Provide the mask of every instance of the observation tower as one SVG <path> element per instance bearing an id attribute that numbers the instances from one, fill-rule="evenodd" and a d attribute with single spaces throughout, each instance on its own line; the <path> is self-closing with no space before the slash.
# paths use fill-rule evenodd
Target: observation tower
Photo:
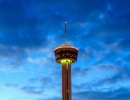
<path id="1" fill-rule="evenodd" d="M 71 81 L 71 64 L 76 63 L 78 54 L 78 49 L 72 46 L 68 45 L 68 40 L 67 36 L 66 29 L 67 22 L 65 22 L 65 45 L 57 47 L 54 51 L 55 54 L 56 62 L 62 65 L 62 100 L 72 100 L 72 96 Z"/>

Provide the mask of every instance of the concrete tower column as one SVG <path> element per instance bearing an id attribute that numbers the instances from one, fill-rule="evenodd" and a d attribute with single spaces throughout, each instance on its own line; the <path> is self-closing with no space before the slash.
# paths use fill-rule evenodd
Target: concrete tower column
<path id="1" fill-rule="evenodd" d="M 72 95 L 71 92 L 72 94 L 71 83 L 71 60 L 64 60 L 60 62 L 63 62 L 61 63 L 62 65 L 62 100 L 72 100 L 72 97 L 71 99 Z"/>

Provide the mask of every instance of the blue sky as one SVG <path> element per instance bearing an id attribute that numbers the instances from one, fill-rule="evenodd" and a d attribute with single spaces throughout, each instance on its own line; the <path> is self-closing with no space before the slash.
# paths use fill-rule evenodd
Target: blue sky
<path id="1" fill-rule="evenodd" d="M 78 48 L 79 50 L 78 60 L 77 63 L 72 65 L 72 80 L 73 100 L 130 100 L 130 26 L 130 1 L 128 0 L 0 0 L 0 91 L 0 99 L 3 100 L 61 100 L 61 66 L 55 62 L 54 49 L 59 46 L 64 44 L 64 22 L 67 21 L 68 22 L 67 29 L 69 44 L 74 46 Z"/>

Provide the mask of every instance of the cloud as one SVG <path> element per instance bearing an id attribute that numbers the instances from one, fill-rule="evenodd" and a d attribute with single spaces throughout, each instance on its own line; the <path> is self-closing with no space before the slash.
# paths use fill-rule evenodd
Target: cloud
<path id="1" fill-rule="evenodd" d="M 20 85 L 16 84 L 12 84 L 8 83 L 3 85 L 5 86 L 3 87 L 10 88 L 16 88 Z"/>
<path id="2" fill-rule="evenodd" d="M 126 38 L 124 39 L 123 39 L 117 43 L 117 49 L 118 49 L 124 52 L 125 51 L 129 51 L 130 47 L 129 41 L 130 43 L 130 38 Z"/>
<path id="3" fill-rule="evenodd" d="M 41 66 L 41 68 L 46 65 L 47 66 L 49 66 L 51 61 L 55 59 L 54 58 L 53 49 L 51 48 L 55 48 L 53 46 L 54 46 L 52 42 L 52 47 L 50 44 L 48 47 L 48 48 L 42 46 L 37 48 L 37 46 L 32 48 L 33 47 L 28 47 L 22 48 L 24 47 L 14 46 L 0 45 L 0 57 L 1 61 L 0 59 L 1 64 L 0 71 L 9 72 L 7 71 L 11 72 L 12 70 L 12 72 L 23 71 L 24 70 L 24 66 L 28 63 L 33 64 L 39 66 L 39 69 Z M 34 56 L 34 54 L 38 56 L 38 55 L 42 55 L 42 56 L 38 58 Z M 48 39 L 52 39 L 50 38 L 52 37 L 48 38 Z M 53 43 L 53 40 L 52 41 Z M 49 55 L 46 55 L 47 54 Z M 48 60 L 49 59 L 51 60 Z"/>
<path id="4" fill-rule="evenodd" d="M 42 88 L 41 90 L 41 87 L 28 86 L 25 86 L 20 89 L 27 93 L 32 94 L 40 95 L 41 94 L 44 92 Z"/>
<path id="5" fill-rule="evenodd" d="M 27 49 L 25 49 L 17 47 L 14 46 L 10 47 L 4 45 L 0 45 L 0 71 L 7 72 L 19 72 L 23 71 L 23 64 L 25 57 L 26 59 L 27 53 Z"/>
<path id="6" fill-rule="evenodd" d="M 53 97 L 55 95 L 56 96 L 55 92 L 60 93 L 61 93 L 61 89 L 58 89 L 62 87 L 59 86 L 59 82 L 58 82 L 54 79 L 51 77 L 36 77 L 34 78 L 28 79 L 27 85 L 22 86 L 20 89 L 21 90 L 25 93 L 28 93 L 34 95 L 32 94 L 40 95 L 41 95 L 41 94 L 45 96 L 46 99 L 48 96 Z M 58 94 L 57 94 L 58 96 L 60 95 Z"/>
<path id="7" fill-rule="evenodd" d="M 46 30 L 47 25 L 48 27 L 47 22 L 44 22 L 46 16 L 40 17 L 41 13 L 42 15 L 46 15 L 42 12 L 41 2 L 34 3 L 36 2 L 28 0 L 28 2 L 22 1 L 11 0 L 10 2 L 2 1 L 1 2 L 1 8 L 0 13 L 1 11 L 2 15 L 0 19 L 1 23 L 0 34 L 0 44 L 2 44 L 8 46 L 15 46 L 25 48 L 29 47 L 30 48 L 35 48 L 40 47 L 44 45 L 46 45 L 46 38 L 48 34 L 49 34 L 47 28 Z M 40 16 L 35 16 L 38 15 Z M 33 9 L 30 9 L 31 8 Z M 32 10 L 34 11 L 31 11 Z M 34 13 L 31 13 L 32 12 Z"/>
<path id="8" fill-rule="evenodd" d="M 129 100 L 130 86 L 129 87 L 130 81 L 129 82 L 130 77 L 129 72 L 129 67 L 127 66 L 121 66 L 111 65 L 103 64 L 105 65 L 100 65 L 83 69 L 77 68 L 76 72 L 75 74 L 75 70 L 72 70 L 72 71 L 74 75 L 72 75 L 73 77 L 72 85 L 73 89 L 73 99 L 78 100 L 79 100 L 79 97 L 82 100 L 116 100 Z M 80 78 L 79 80 L 78 76 L 80 76 Z M 79 81 L 80 80 L 80 83 Z"/>
<path id="9" fill-rule="evenodd" d="M 46 98 L 48 99 L 42 98 L 36 100 L 61 100 L 63 98 L 59 97 L 53 97 L 51 98 Z"/>
<path id="10" fill-rule="evenodd" d="M 62 36 L 61 34 L 61 30 L 64 26 L 60 23 L 65 21 L 65 19 L 70 20 L 69 23 L 71 27 L 71 29 L 68 28 L 69 33 L 73 32 L 77 34 L 74 34 L 76 35 L 70 34 L 70 40 L 76 39 L 80 43 L 76 45 L 83 44 L 85 45 L 83 46 L 90 46 L 94 49 L 98 50 L 102 50 L 100 46 L 97 44 L 101 41 L 105 42 L 103 38 L 103 40 L 98 40 L 102 37 L 100 37 L 100 33 L 103 31 L 102 28 L 109 30 L 109 28 L 106 21 L 105 21 L 103 25 L 101 25 L 101 31 L 99 28 L 97 24 L 98 22 L 98 24 L 103 21 L 100 19 L 101 14 L 102 15 L 106 16 L 103 20 L 107 20 L 110 19 L 111 21 L 114 16 L 109 16 L 111 15 L 107 12 L 103 11 L 103 6 L 101 6 L 101 1 L 100 3 L 96 3 L 94 7 L 93 2 L 96 0 L 86 3 L 86 1 L 82 1 L 85 2 L 84 4 L 79 1 L 76 1 L 76 3 L 73 3 L 73 1 L 70 1 L 69 4 L 73 4 L 70 6 L 68 6 L 68 2 L 66 1 L 61 2 L 57 1 L 32 1 L 28 0 L 28 2 L 22 1 L 18 2 L 18 1 L 13 0 L 9 2 L 2 1 L 1 4 L 1 13 L 3 13 L 3 15 L 0 20 L 2 21 L 1 25 L 0 34 L 0 43 L 8 48 L 8 50 L 3 49 L 1 54 L 8 54 L 8 53 L 12 54 L 12 52 L 16 52 L 16 53 L 20 51 L 24 53 L 20 54 L 26 56 L 26 52 L 27 53 L 25 49 L 33 50 L 37 48 L 42 48 L 46 47 L 47 49 L 48 45 L 47 44 L 54 40 L 59 41 L 60 41 Z M 116 36 L 118 33 L 115 35 L 115 32 L 111 33 L 111 31 L 108 35 L 108 30 L 104 36 L 106 35 L 106 37 L 110 36 Z M 77 15 L 77 9 L 84 16 L 82 19 Z M 63 9 L 62 7 L 63 12 L 59 9 L 63 3 L 64 2 L 65 6 Z M 82 21 L 82 23 L 88 23 L 86 24 L 85 24 L 84 28 L 80 28 L 83 26 L 82 24 L 79 28 L 79 25 Z M 75 19 L 73 17 L 67 18 L 67 16 L 72 14 L 75 15 Z M 80 36 L 81 32 L 88 32 L 86 36 L 86 34 Z M 16 47 L 18 49 L 16 50 L 12 50 L 12 46 Z M 91 41 L 96 39 L 98 43 L 94 43 Z M 49 36 L 55 37 L 52 39 L 48 39 L 48 35 Z M 105 1 L 102 1 L 102 5 L 103 4 L 107 5 Z M 86 7 L 89 7 L 89 10 L 86 10 Z M 123 17 L 123 19 L 129 19 L 124 17 Z M 81 51 L 85 51 L 82 48 L 81 49 Z M 75 23 L 74 19 L 78 24 L 76 24 Z M 96 9 L 98 5 L 98 9 L 96 11 Z M 50 20 L 46 20 L 47 17 Z M 22 58 L 20 55 L 18 58 Z M 76 7 L 81 8 L 79 9 L 76 8 Z M 123 24 L 124 20 L 122 20 Z M 88 41 L 86 44 L 86 40 Z M 67 4 L 67 9 L 66 7 L 65 4 L 66 6 Z M 71 8 L 72 10 L 68 9 Z M 88 55 L 84 56 L 87 57 Z M 112 25 L 112 23 L 109 24 Z M 121 37 L 123 33 L 119 33 L 122 34 Z M 88 6 L 85 5 L 87 4 Z M 53 6 L 52 3 L 53 2 Z"/>
<path id="11" fill-rule="evenodd" d="M 103 92 L 97 91 L 86 91 L 74 93 L 74 95 L 73 96 L 75 100 L 79 100 L 80 97 L 80 100 L 105 100 L 103 99 L 108 100 L 129 100 L 130 96 L 129 97 L 130 90 L 125 88 L 120 88 L 114 91 Z"/>
<path id="12" fill-rule="evenodd" d="M 121 70 L 122 68 L 118 66 L 114 65 L 102 64 L 98 64 L 100 65 L 86 67 L 86 68 L 75 67 L 73 71 L 73 74 L 75 74 L 74 77 L 76 74 L 77 72 L 77 75 L 83 75 L 83 76 L 88 74 L 90 72 L 95 72 L 95 71 L 99 72 L 97 71 L 102 72 L 104 72 L 102 74 L 106 71 L 107 74 L 107 71 L 113 71 L 115 73 Z M 92 73 L 90 73 L 90 74 L 91 74 Z"/>
<path id="13" fill-rule="evenodd" d="M 39 84 L 44 88 L 51 88 L 52 85 L 54 85 L 53 79 L 50 77 L 35 77 L 37 78 L 32 78 L 28 80 L 29 84 L 41 83 Z"/>
<path id="14" fill-rule="evenodd" d="M 2 25 L 4 30 L 3 32 L 1 29 L 1 39 L 1 43 L 4 44 L 9 45 L 13 45 L 25 47 L 34 47 L 44 45 L 46 44 L 46 36 L 51 33 L 51 34 L 55 35 L 55 34 L 59 35 L 59 29 L 62 29 L 62 24 L 60 23 L 65 21 L 63 20 L 71 20 L 70 25 L 73 23 L 77 22 L 79 23 L 84 22 L 88 22 L 91 24 L 85 27 L 84 30 L 88 30 L 88 26 L 98 26 L 100 22 L 102 22 L 99 17 L 102 15 L 106 16 L 104 20 L 106 20 L 107 22 L 105 22 L 107 30 L 111 30 L 108 28 L 114 23 L 119 22 L 121 21 L 115 21 L 116 20 L 120 20 L 117 15 L 114 21 L 113 21 L 113 17 L 115 17 L 115 16 L 111 16 L 112 14 L 110 15 L 109 12 L 104 11 L 103 9 L 106 4 L 106 0 L 99 3 L 94 4 L 92 3 L 96 1 L 94 0 L 90 2 L 83 1 L 82 4 L 79 0 L 74 3 L 73 4 L 73 0 L 68 3 L 73 5 L 69 6 L 67 1 L 61 1 L 63 2 L 55 1 L 55 2 L 51 0 L 52 1 L 32 1 L 28 0 L 28 2 L 23 1 L 25 0 L 19 2 L 15 0 L 13 0 L 8 3 L 3 1 L 1 3 L 1 9 L 4 9 L 2 11 L 4 20 L 0 19 L 3 21 Z M 93 29 L 95 30 L 92 36 L 96 37 L 97 30 L 101 30 L 97 27 L 99 29 L 91 28 L 91 32 L 92 35 Z M 9 25 L 14 27 L 9 30 L 5 32 L 5 28 Z M 73 32 L 77 32 L 80 27 L 79 28 L 75 27 L 71 30 L 77 30 L 75 31 L 71 31 Z M 122 23 L 126 22 L 123 20 L 125 19 L 129 19 L 124 17 L 123 16 Z M 108 22 L 114 22 L 112 23 L 108 26 L 107 27 Z M 77 15 L 77 9 L 80 14 Z M 72 17 L 67 18 L 70 14 L 71 16 Z M 115 4 L 116 6 L 120 6 L 116 3 Z M 104 7 L 99 5 L 104 4 Z M 6 43 L 7 37 L 9 42 L 7 42 Z M 65 8 L 61 8 L 61 4 L 63 7 Z M 10 15 L 12 17 L 10 17 L 6 15 Z M 73 18 L 72 15 L 76 15 Z M 83 17 L 81 19 L 79 15 Z M 47 17 L 50 20 L 46 20 Z M 6 40 L 2 39 L 6 37 Z M 109 20 L 108 19 L 112 20 L 112 21 L 108 21 Z M 104 28 L 105 27 L 101 25 L 101 27 L 103 27 Z M 3 25 L 6 24 L 5 27 Z M 111 12 L 114 13 L 115 11 Z M 89 8 L 88 10 L 86 9 Z M 12 12 L 11 14 L 9 13 Z M 89 17 L 86 16 L 91 16 Z M 9 21 L 6 20 L 8 19 Z M 118 25 L 120 24 L 115 24 Z"/>
<path id="15" fill-rule="evenodd" d="M 18 62 L 14 59 L 9 60 L 11 59 L 9 58 L 0 58 L 1 61 L 0 62 L 1 63 L 0 66 L 0 72 L 10 73 L 15 72 L 23 72 L 23 66 L 21 64 L 23 63 L 19 62 L 21 63 Z"/>
<path id="16" fill-rule="evenodd" d="M 95 50 L 91 48 L 81 48 L 80 50 L 79 48 L 78 60 L 83 60 L 88 61 L 93 58 L 94 58 L 94 57 L 96 54 Z"/>
<path id="17" fill-rule="evenodd" d="M 130 53 L 128 53 L 124 58 L 123 60 L 126 62 L 129 62 L 130 60 Z"/>
<path id="18" fill-rule="evenodd" d="M 106 64 L 100 64 L 102 65 L 90 66 L 92 67 L 82 68 L 82 69 L 77 67 L 72 70 L 73 82 L 73 90 L 76 91 L 80 91 L 78 90 L 82 91 L 89 90 L 87 91 L 94 90 L 94 91 L 97 90 L 101 91 L 104 90 L 108 90 L 108 91 L 112 89 L 113 90 L 117 89 L 118 88 L 124 87 L 125 88 L 129 88 L 129 83 L 130 83 L 129 79 L 130 79 L 129 71 L 129 67 L 125 66 L 110 65 Z M 79 80 L 81 81 L 78 81 Z"/>

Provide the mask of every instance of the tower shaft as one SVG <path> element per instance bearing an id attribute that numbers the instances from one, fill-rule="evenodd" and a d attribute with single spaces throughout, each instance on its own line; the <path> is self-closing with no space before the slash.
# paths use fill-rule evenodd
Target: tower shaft
<path id="1" fill-rule="evenodd" d="M 71 83 L 71 60 L 63 60 L 62 63 L 62 100 L 72 100 L 72 96 Z"/>

